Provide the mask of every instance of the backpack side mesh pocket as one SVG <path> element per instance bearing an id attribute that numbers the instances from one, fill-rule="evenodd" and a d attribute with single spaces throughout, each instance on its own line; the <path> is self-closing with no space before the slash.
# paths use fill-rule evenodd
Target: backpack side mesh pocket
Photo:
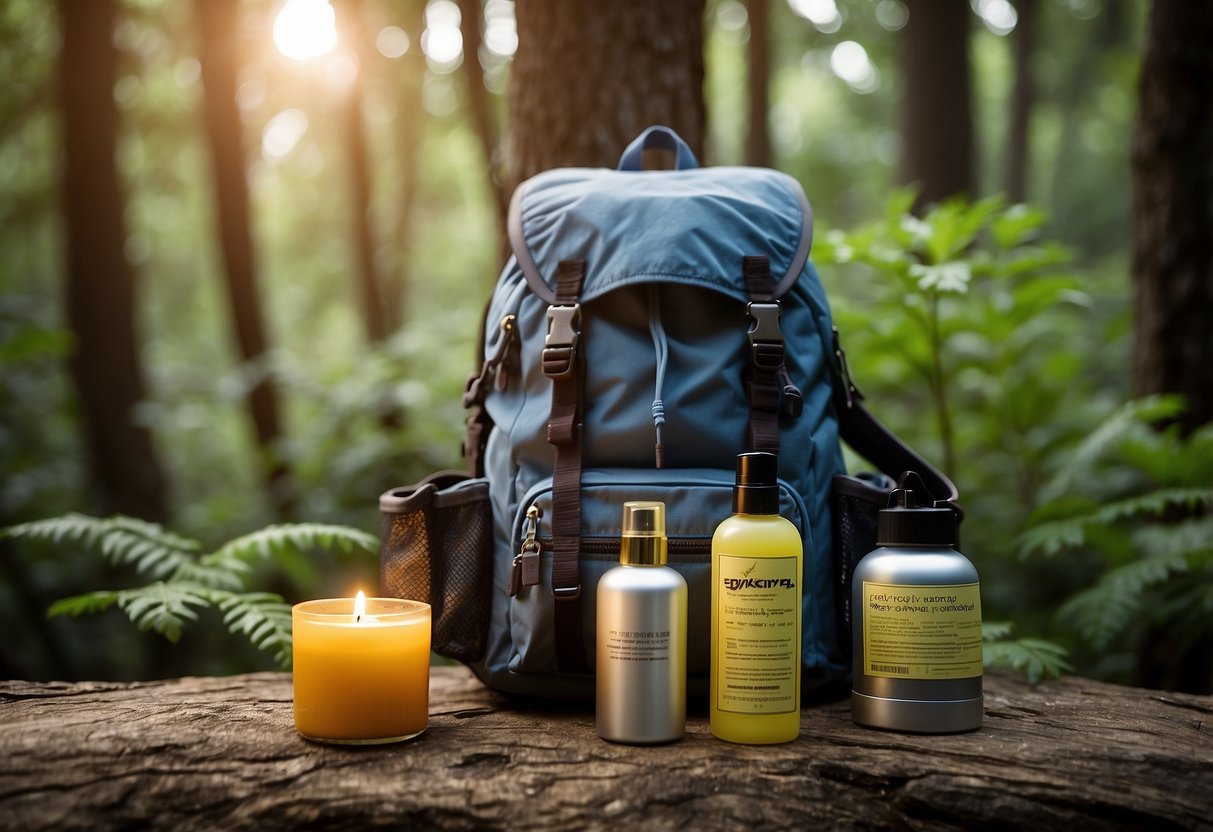
<path id="1" fill-rule="evenodd" d="M 896 484 L 891 478 L 879 473 L 862 472 L 855 475 L 837 475 L 833 478 L 831 492 L 831 516 L 834 529 L 833 542 L 836 623 L 841 648 L 846 661 L 850 665 L 852 652 L 852 576 L 857 563 L 876 547 L 878 511 L 887 507 L 889 495 Z"/>
<path id="2" fill-rule="evenodd" d="M 449 471 L 434 474 L 415 485 L 390 490 L 381 496 L 380 587 L 384 595 L 426 602 L 432 606 L 432 648 L 440 654 L 461 661 L 475 661 L 483 655 L 492 600 L 492 521 L 487 480 Z"/>

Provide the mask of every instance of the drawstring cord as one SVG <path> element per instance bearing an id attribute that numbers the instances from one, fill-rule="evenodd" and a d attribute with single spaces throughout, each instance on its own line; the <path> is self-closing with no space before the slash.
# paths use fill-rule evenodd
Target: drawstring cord
<path id="1" fill-rule="evenodd" d="M 663 428 L 666 420 L 662 395 L 666 370 L 668 362 L 668 341 L 660 320 L 660 304 L 658 287 L 652 283 L 649 287 L 649 324 L 656 355 L 656 373 L 654 398 L 651 409 L 655 433 L 655 452 L 656 468 L 661 469 L 664 464 Z"/>

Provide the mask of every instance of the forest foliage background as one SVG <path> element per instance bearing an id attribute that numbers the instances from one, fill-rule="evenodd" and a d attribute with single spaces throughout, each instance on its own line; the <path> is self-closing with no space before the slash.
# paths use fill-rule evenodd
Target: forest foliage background
<path id="1" fill-rule="evenodd" d="M 1046 523 L 1088 516 L 1101 504 L 1183 485 L 1196 490 L 1213 482 L 1208 440 L 1150 431 L 1145 423 L 1174 407 L 1168 400 L 1131 404 L 1130 155 L 1147 3 L 1134 0 L 972 0 L 968 33 L 976 162 L 972 197 L 911 221 L 912 192 L 897 191 L 904 86 L 899 49 L 908 8 L 896 0 L 772 0 L 768 7 L 770 162 L 801 180 L 816 212 L 815 253 L 858 381 L 874 411 L 929 458 L 947 462 L 968 506 L 962 546 L 982 571 L 986 618 L 1065 646 L 1079 672 L 1122 681 L 1141 679 L 1141 653 L 1165 634 L 1178 657 L 1210 634 L 1209 525 L 1188 529 L 1194 542 L 1161 566 L 1134 535 L 1183 500 L 1167 500 L 1078 524 L 1078 541 Z M 136 328 L 147 393 L 131 417 L 150 431 L 166 483 L 167 526 L 212 545 L 284 518 L 377 530 L 377 495 L 440 468 L 460 467 L 463 379 L 471 369 L 480 316 L 501 262 L 499 210 L 508 146 L 502 139 L 511 60 L 518 44 L 513 3 L 388 0 L 358 2 L 362 38 L 311 60 L 288 59 L 274 44 L 278 0 L 239 3 L 237 101 L 251 198 L 249 222 L 268 351 L 250 363 L 237 347 L 215 214 L 216 177 L 206 131 L 198 3 L 122 0 L 111 33 L 119 58 L 112 91 L 120 115 L 116 160 L 125 201 L 123 255 L 135 275 Z M 68 365 L 77 338 L 64 314 L 63 115 L 57 90 L 62 34 L 54 3 L 8 0 L 0 13 L 0 64 L 8 81 L 0 99 L 0 526 L 70 512 L 104 514 L 108 506 L 90 471 L 88 442 Z M 44 618 L 53 600 L 92 589 L 129 584 L 134 574 L 72 547 L 4 540 L 0 597 L 7 621 L 0 673 L 9 678 L 127 678 L 267 667 L 268 659 L 225 637 L 217 621 L 188 630 L 177 647 L 134 630 L 116 610 L 91 619 Z M 747 158 L 747 45 L 752 33 L 746 3 L 710 0 L 704 20 L 705 164 L 742 164 Z M 288 557 L 259 579 L 289 600 L 336 595 L 377 582 L 370 556 L 316 551 Z M 1020 14 L 1031 6 L 1034 37 L 1028 64 L 1034 84 L 1021 184 L 1008 177 Z M 282 430 L 270 445 L 258 445 L 248 406 L 248 393 L 268 381 L 278 390 Z M 369 325 L 356 276 L 369 270 L 380 282 L 387 311 L 380 331 Z M 956 286 L 923 283 L 921 268 L 965 263 Z M 1090 592 L 1122 566 L 1143 563 L 1135 584 Z M 290 470 L 290 500 L 267 490 L 265 471 Z M 366 192 L 358 192 L 354 148 L 361 148 Z M 951 249 L 923 254 L 926 233 Z M 350 138 L 351 105 L 363 133 Z M 1173 638 L 1193 614 L 1188 641 Z"/>

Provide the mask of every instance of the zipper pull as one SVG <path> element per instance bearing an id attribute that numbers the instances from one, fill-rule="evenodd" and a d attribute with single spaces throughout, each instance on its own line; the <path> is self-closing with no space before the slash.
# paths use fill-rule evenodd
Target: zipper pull
<path id="1" fill-rule="evenodd" d="M 523 544 L 520 552 L 514 561 L 519 568 L 520 575 L 519 580 L 522 587 L 537 586 L 540 581 L 540 555 L 541 547 L 538 541 L 538 527 L 542 512 L 537 505 L 532 505 L 527 510 Z"/>

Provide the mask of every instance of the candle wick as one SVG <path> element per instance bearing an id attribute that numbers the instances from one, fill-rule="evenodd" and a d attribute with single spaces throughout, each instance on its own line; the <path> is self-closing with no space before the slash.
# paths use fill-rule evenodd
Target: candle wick
<path id="1" fill-rule="evenodd" d="M 360 614 L 356 616 L 356 623 L 360 623 L 361 619 L 362 616 Z"/>

